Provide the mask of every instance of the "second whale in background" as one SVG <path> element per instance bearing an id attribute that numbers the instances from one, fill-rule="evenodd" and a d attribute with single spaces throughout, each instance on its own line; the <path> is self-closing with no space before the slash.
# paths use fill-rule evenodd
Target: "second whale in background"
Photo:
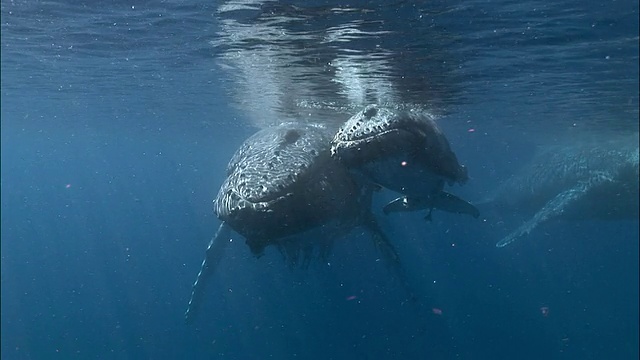
<path id="1" fill-rule="evenodd" d="M 489 200 L 480 206 L 490 208 L 496 214 L 524 214 L 530 216 L 524 223 L 497 243 L 496 247 L 504 247 L 530 234 L 535 228 L 553 218 L 560 218 L 569 220 L 602 219 L 638 219 L 639 211 L 639 165 L 638 134 L 607 139 L 587 140 L 573 140 L 568 144 L 540 147 L 531 162 L 503 183 Z"/>

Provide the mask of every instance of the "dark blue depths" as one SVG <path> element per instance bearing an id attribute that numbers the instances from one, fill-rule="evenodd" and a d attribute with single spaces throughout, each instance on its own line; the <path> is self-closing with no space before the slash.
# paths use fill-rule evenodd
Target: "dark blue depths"
<path id="1" fill-rule="evenodd" d="M 221 172 L 234 147 L 251 131 L 240 128 L 214 143 L 208 140 L 218 136 L 215 130 L 154 135 L 116 130 L 98 132 L 85 129 L 37 129 L 12 125 L 3 127 L 2 150 L 2 356 L 9 359 L 78 358 L 235 358 L 415 358 L 631 358 L 637 354 L 638 316 L 638 227 L 637 222 L 556 222 L 548 225 L 517 246 L 497 250 L 493 245 L 501 230 L 482 221 L 438 212 L 433 223 L 424 222 L 422 213 L 388 217 L 376 212 L 393 237 L 418 300 L 406 302 L 406 293 L 379 261 L 370 240 L 357 230 L 337 242 L 328 263 L 316 262 L 307 270 L 289 269 L 274 250 L 258 260 L 251 257 L 241 238 L 237 238 L 215 280 L 209 285 L 206 304 L 199 319 L 191 327 L 182 323 L 182 314 L 207 241 L 218 222 L 210 213 L 210 202 L 222 179 Z M 472 163 L 473 142 L 468 142 L 459 152 Z M 390 194 L 380 194 L 375 203 L 380 207 Z"/>

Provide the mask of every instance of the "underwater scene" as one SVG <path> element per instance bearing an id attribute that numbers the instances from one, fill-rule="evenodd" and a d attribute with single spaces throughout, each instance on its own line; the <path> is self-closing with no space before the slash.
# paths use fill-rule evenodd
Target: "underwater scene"
<path id="1" fill-rule="evenodd" d="M 580 1 L 496 0 L 446 1 L 102 0 L 1 0 L 1 208 L 1 278 L 0 357 L 4 359 L 576 359 L 639 359 L 639 17 L 637 0 Z"/>

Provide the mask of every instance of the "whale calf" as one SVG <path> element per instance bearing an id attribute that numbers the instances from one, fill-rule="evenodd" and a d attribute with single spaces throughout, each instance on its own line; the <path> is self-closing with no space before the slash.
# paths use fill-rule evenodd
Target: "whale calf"
<path id="1" fill-rule="evenodd" d="M 476 207 L 452 194 L 444 191 L 444 185 L 463 184 L 468 180 L 467 169 L 460 164 L 447 139 L 432 119 L 416 112 L 404 111 L 373 105 L 369 105 L 342 125 L 332 140 L 331 155 L 345 164 L 350 169 L 357 172 L 374 183 L 404 195 L 383 207 L 385 213 L 423 209 L 428 209 L 427 219 L 430 219 L 432 209 L 471 215 L 476 218 L 480 215 Z"/>

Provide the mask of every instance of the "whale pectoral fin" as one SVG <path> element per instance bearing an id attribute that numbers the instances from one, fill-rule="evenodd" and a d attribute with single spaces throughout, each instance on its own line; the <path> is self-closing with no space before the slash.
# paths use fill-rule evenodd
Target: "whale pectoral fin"
<path id="1" fill-rule="evenodd" d="M 201 268 L 193 285 L 191 295 L 185 315 L 185 320 L 188 324 L 193 321 L 196 312 L 202 300 L 207 280 L 213 275 L 223 256 L 225 250 L 230 242 L 230 237 L 231 229 L 224 221 L 218 229 L 215 235 L 210 242 L 206 250 L 205 258 L 202 263 Z"/>
<path id="2" fill-rule="evenodd" d="M 389 239 L 383 231 L 374 217 L 370 212 L 362 225 L 367 228 L 370 233 L 375 246 L 379 252 L 383 261 L 391 271 L 395 277 L 399 280 L 402 287 L 403 287 L 407 294 L 408 299 L 414 300 L 416 297 L 408 281 L 401 264 L 399 255 Z"/>
<path id="3" fill-rule="evenodd" d="M 436 209 L 448 212 L 462 214 L 467 214 L 477 218 L 480 216 L 480 212 L 475 206 L 468 202 L 452 194 L 442 191 L 440 191 L 434 196 L 431 202 L 432 207 Z"/>
<path id="4" fill-rule="evenodd" d="M 373 214 L 368 214 L 367 219 L 365 221 L 364 225 L 370 233 L 376 249 L 380 252 L 381 256 L 386 263 L 392 265 L 399 264 L 399 257 L 396 251 L 391 242 L 384 232 L 383 232 L 378 223 L 373 216 Z"/>
<path id="5" fill-rule="evenodd" d="M 607 182 L 614 181 L 611 177 L 606 174 L 599 172 L 594 172 L 589 180 L 579 182 L 576 186 L 560 193 L 550 201 L 530 219 L 517 229 L 501 240 L 496 245 L 496 247 L 503 247 L 527 235 L 541 223 L 545 222 L 549 219 L 562 214 L 566 208 L 568 204 L 579 199 L 586 194 L 591 187 Z"/>
<path id="6" fill-rule="evenodd" d="M 404 212 L 420 210 L 426 209 L 431 207 L 428 202 L 418 198 L 410 197 L 406 196 L 402 196 L 390 202 L 383 207 L 383 213 L 386 215 L 393 212 Z"/>
<path id="7" fill-rule="evenodd" d="M 431 210 L 436 209 L 452 213 L 467 214 L 472 216 L 477 219 L 480 214 L 479 210 L 472 204 L 452 194 L 442 191 L 440 191 L 428 199 L 415 197 L 403 196 L 392 201 L 383 207 L 383 213 L 388 214 L 394 212 L 406 212 L 426 209 L 430 209 L 425 218 L 426 220 L 431 221 Z"/>

